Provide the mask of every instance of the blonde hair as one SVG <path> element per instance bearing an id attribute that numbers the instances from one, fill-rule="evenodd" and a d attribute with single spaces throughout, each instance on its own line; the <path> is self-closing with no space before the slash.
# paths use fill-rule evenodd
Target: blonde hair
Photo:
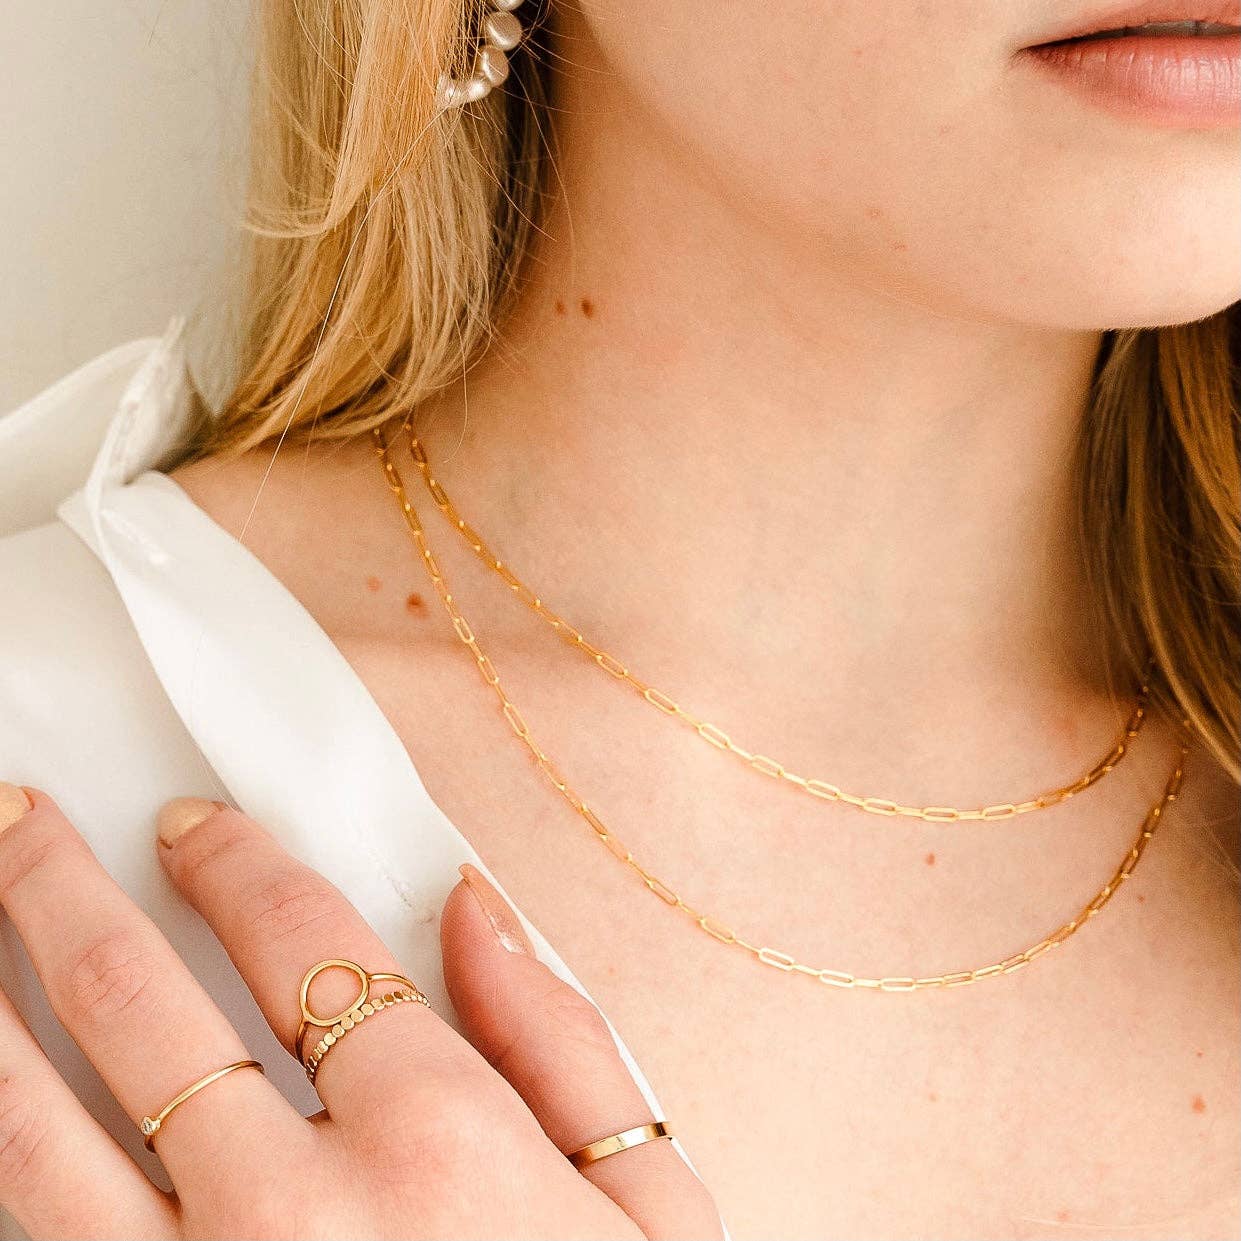
<path id="1" fill-rule="evenodd" d="M 512 294 L 539 210 L 549 153 L 545 134 L 549 55 L 534 31 L 514 64 L 508 87 L 469 109 L 436 114 L 433 101 L 440 72 L 464 73 L 468 35 L 480 19 L 483 0 L 261 0 L 262 31 L 254 115 L 251 209 L 253 260 L 239 381 L 218 415 L 206 424 L 196 452 L 239 453 L 285 437 L 354 437 L 414 409 L 482 354 Z M 1238 307 L 1199 323 L 1106 334 L 1080 444 L 1078 482 L 1081 550 L 1110 677 L 1136 685 L 1151 654 L 1160 670 L 1151 688 L 1156 705 L 1190 719 L 1208 749 L 1234 779 L 1241 779 L 1237 670 L 1241 661 Z"/>

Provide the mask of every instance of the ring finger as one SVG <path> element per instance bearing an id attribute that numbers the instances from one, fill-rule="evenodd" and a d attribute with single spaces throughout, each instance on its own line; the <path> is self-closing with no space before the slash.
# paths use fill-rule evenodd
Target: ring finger
<path id="1" fill-rule="evenodd" d="M 155 925 L 129 899 L 98 863 L 86 844 L 47 795 L 33 791 L 30 810 L 0 835 L 0 902 L 23 941 L 55 1014 L 136 1125 L 143 1116 L 153 1116 L 191 1082 L 248 1054 L 235 1030 L 198 984 Z M 206 1157 L 229 1164 L 248 1161 L 284 1127 L 286 1142 L 296 1114 L 261 1074 L 247 1071 L 229 1074 L 180 1108 L 156 1138 L 156 1149 L 173 1181 Z M 243 1112 L 248 1124 L 235 1124 Z"/>
<path id="2" fill-rule="evenodd" d="M 135 1237 L 170 1235 L 173 1223 L 169 1202 L 89 1114 L 50 1063 L 8 998 L 0 991 L 0 1234 L 4 1233 L 4 1211 L 10 1212 L 29 1235 L 42 1238 Z"/>

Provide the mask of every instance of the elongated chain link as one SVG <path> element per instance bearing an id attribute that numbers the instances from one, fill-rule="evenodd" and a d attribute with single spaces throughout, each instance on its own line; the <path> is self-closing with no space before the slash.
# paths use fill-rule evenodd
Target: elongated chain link
<path id="1" fill-rule="evenodd" d="M 1027 949 L 989 965 L 939 975 L 866 977 L 837 969 L 813 967 L 780 950 L 751 942 L 726 924 L 686 903 L 671 886 L 646 869 L 574 790 L 533 737 L 520 712 L 504 690 L 497 669 L 480 646 L 474 631 L 455 601 L 379 430 L 373 433 L 386 479 L 397 499 L 424 566 L 461 642 L 471 653 L 483 679 L 498 697 L 504 717 L 517 738 L 527 747 L 541 773 L 614 856 L 637 874 L 646 888 L 722 944 L 742 949 L 763 964 L 787 973 L 805 975 L 831 987 L 898 992 L 954 987 L 1017 971 L 1066 941 L 1104 908 L 1139 863 L 1166 810 L 1180 790 L 1188 748 L 1188 720 L 1184 727 L 1175 765 L 1158 801 L 1148 810 L 1136 838 L 1114 873 L 1077 915 Z"/>
<path id="2" fill-rule="evenodd" d="M 763 775 L 779 780 L 823 801 L 843 803 L 876 816 L 912 818 L 930 822 L 1000 821 L 1057 805 L 1091 786 L 1118 766 L 1146 719 L 1149 686 L 1142 683 L 1131 713 L 1110 751 L 1076 780 L 1020 802 L 994 804 L 978 808 L 905 805 L 883 797 L 855 794 L 824 780 L 800 776 L 776 760 L 750 750 L 735 742 L 725 731 L 678 704 L 671 697 L 633 674 L 622 661 L 590 642 L 577 628 L 556 613 L 503 562 L 462 516 L 432 472 L 422 443 L 410 432 L 410 452 L 433 501 L 481 561 L 496 573 L 522 602 L 544 620 L 572 646 L 584 652 L 597 666 L 634 689 L 643 700 L 687 726 L 711 745 L 738 758 Z"/>

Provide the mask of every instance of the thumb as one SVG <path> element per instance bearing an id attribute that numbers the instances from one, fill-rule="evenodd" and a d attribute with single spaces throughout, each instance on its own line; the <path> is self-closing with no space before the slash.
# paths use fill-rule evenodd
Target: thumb
<path id="1" fill-rule="evenodd" d="M 539 961 L 513 908 L 474 866 L 461 866 L 463 878 L 446 900 L 441 927 L 444 969 L 448 991 L 467 1037 L 523 1098 L 553 1144 L 566 1155 L 590 1143 L 656 1120 L 620 1057 L 611 1029 L 595 1006 Z M 655 1140 L 584 1166 L 581 1173 L 611 1198 L 635 1221 L 649 1239 L 717 1238 L 723 1235 L 718 1213 L 706 1189 L 667 1140 Z"/>

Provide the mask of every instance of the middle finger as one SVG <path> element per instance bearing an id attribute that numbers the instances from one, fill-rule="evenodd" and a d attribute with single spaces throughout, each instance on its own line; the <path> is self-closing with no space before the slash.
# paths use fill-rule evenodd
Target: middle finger
<path id="1" fill-rule="evenodd" d="M 381 939 L 343 895 L 321 875 L 288 855 L 269 834 L 240 812 L 195 799 L 181 799 L 166 806 L 160 817 L 160 857 L 172 878 L 216 934 L 249 987 L 278 1038 L 292 1052 L 300 1019 L 299 986 L 308 969 L 324 960 L 350 960 L 369 973 L 404 973 Z M 492 1071 L 473 1048 L 433 1012 L 416 1003 L 404 1003 L 391 1012 L 382 1009 L 355 1026 L 323 1060 L 314 1084 L 333 1119 L 373 1121 L 376 1092 L 388 1089 L 415 1064 L 418 1082 L 477 1082 Z M 346 970 L 332 969 L 315 980 L 309 995 L 311 1011 L 325 1016 L 351 1008 L 359 994 L 359 978 Z M 304 1043 L 309 1053 L 325 1030 L 311 1026 Z M 395 990 L 399 984 L 389 981 L 374 983 L 373 997 Z"/>

